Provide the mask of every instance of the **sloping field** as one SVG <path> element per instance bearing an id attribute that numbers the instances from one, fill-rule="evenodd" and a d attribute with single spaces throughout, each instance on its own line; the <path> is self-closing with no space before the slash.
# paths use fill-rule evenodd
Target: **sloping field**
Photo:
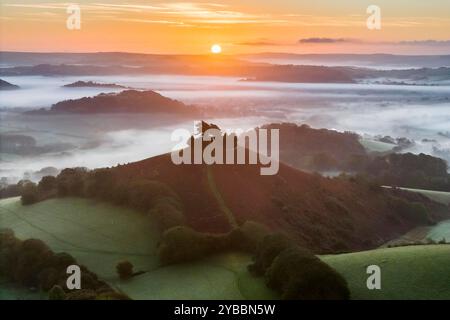
<path id="1" fill-rule="evenodd" d="M 383 153 L 392 151 L 392 150 L 395 146 L 395 145 L 383 142 L 370 139 L 366 138 L 361 138 L 359 141 L 367 151 L 368 152 L 378 152 Z"/>
<path id="2" fill-rule="evenodd" d="M 30 206 L 22 206 L 19 198 L 0 199 L 0 228 L 12 228 L 18 237 L 23 239 L 36 238 L 43 240 L 56 252 L 64 251 L 73 255 L 76 259 L 109 283 L 134 299 L 268 299 L 276 296 L 266 288 L 262 279 L 253 277 L 247 272 L 246 268 L 251 258 L 246 254 L 234 253 L 225 254 L 192 263 L 159 268 L 156 253 L 156 248 L 159 236 L 155 226 L 149 218 L 134 211 L 100 202 L 84 199 L 71 198 L 47 200 Z M 147 272 L 126 281 L 119 280 L 116 274 L 115 267 L 120 260 L 129 260 L 134 266 L 136 271 L 145 271 Z M 9 284 L 0 290 L 0 298 L 29 298 L 37 296 Z"/>
<path id="3" fill-rule="evenodd" d="M 250 258 L 247 254 L 237 253 L 226 253 L 188 264 L 176 265 L 160 268 L 145 274 L 135 277 L 130 281 L 121 281 L 115 283 L 116 287 L 129 294 L 135 299 L 251 299 L 277 299 L 277 294 L 270 290 L 266 287 L 262 278 L 257 278 L 249 274 L 246 268 L 250 262 Z"/>
<path id="4" fill-rule="evenodd" d="M 137 270 L 145 270 L 154 269 L 157 263 L 155 255 L 158 236 L 155 226 L 143 215 L 126 209 L 98 202 L 82 199 L 69 198 L 65 199 L 52 199 L 29 206 L 22 206 L 19 198 L 11 198 L 0 201 L 0 226 L 13 229 L 17 237 L 22 239 L 33 238 L 41 239 L 46 243 L 56 252 L 67 252 L 74 256 L 78 261 L 106 280 L 116 277 L 115 267 L 117 262 L 126 259 L 133 263 Z"/>
<path id="5" fill-rule="evenodd" d="M 450 192 L 446 192 L 429 190 L 418 189 L 406 188 L 399 188 L 401 189 L 413 192 L 417 192 L 435 201 L 443 204 L 450 205 Z"/>
<path id="6" fill-rule="evenodd" d="M 427 238 L 437 241 L 440 241 L 444 239 L 448 244 L 450 241 L 450 220 L 446 220 L 438 224 L 429 230 L 429 231 L 426 237 Z"/>
<path id="7" fill-rule="evenodd" d="M 427 245 L 425 246 L 412 246 L 392 248 L 386 248 L 354 253 L 322 256 L 323 261 L 329 264 L 345 277 L 349 285 L 352 299 L 450 299 L 450 245 Z M 366 271 L 367 265 L 378 265 L 381 269 L 381 290 L 368 290 L 366 286 L 368 275 Z"/>

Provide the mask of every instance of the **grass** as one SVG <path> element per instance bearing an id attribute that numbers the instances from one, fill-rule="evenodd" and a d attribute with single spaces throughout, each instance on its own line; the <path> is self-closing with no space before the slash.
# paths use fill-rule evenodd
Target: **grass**
<path id="1" fill-rule="evenodd" d="M 19 198 L 0 199 L 0 225 L 14 230 L 20 239 L 35 238 L 43 240 L 56 252 L 67 252 L 74 256 L 79 263 L 83 264 L 109 283 L 134 299 L 270 299 L 277 296 L 266 288 L 262 278 L 255 278 L 247 272 L 246 267 L 250 261 L 250 255 L 238 253 L 227 253 L 190 263 L 164 267 L 159 267 L 156 253 L 159 234 L 150 218 L 131 210 L 91 200 L 75 198 L 52 199 L 28 206 L 22 206 Z M 126 281 L 118 279 L 115 269 L 116 263 L 122 260 L 129 260 L 135 267 L 135 271 L 143 270 L 147 272 Z M 28 297 L 31 293 L 26 290 L 14 287 L 8 282 L 0 291 L 0 297 L 7 296 Z"/>
<path id="2" fill-rule="evenodd" d="M 379 152 L 383 153 L 387 152 L 391 152 L 392 150 L 396 145 L 391 144 L 366 138 L 361 138 L 359 141 L 362 146 L 369 152 Z"/>
<path id="3" fill-rule="evenodd" d="M 418 189 L 408 188 L 399 188 L 401 189 L 413 192 L 416 192 L 428 197 L 430 199 L 443 204 L 448 205 L 450 204 L 450 192 L 437 191 L 429 190 Z"/>
<path id="4" fill-rule="evenodd" d="M 0 301 L 3 300 L 42 300 L 47 298 L 46 294 L 41 293 L 43 292 L 27 290 L 19 286 L 0 276 Z"/>
<path id="5" fill-rule="evenodd" d="M 428 245 L 424 246 L 413 246 L 379 249 L 355 253 L 323 256 L 320 258 L 333 267 L 347 279 L 351 293 L 352 299 L 450 299 L 450 245 Z M 381 290 L 367 290 L 366 281 L 369 275 L 365 273 L 367 266 L 373 264 L 380 266 L 381 270 Z"/>
<path id="6" fill-rule="evenodd" d="M 436 241 L 440 241 L 445 238 L 446 242 L 450 242 L 450 220 L 446 220 L 439 223 L 435 226 L 431 228 L 426 236 L 426 238 L 428 238 Z"/>
<path id="7" fill-rule="evenodd" d="M 278 295 L 266 288 L 263 278 L 255 278 L 247 272 L 246 267 L 250 261 L 250 256 L 242 253 L 229 253 L 212 256 L 195 262 L 164 267 L 159 267 L 156 255 L 156 247 L 159 236 L 151 219 L 134 211 L 91 200 L 70 198 L 49 200 L 30 206 L 22 206 L 18 198 L 0 200 L 0 226 L 14 229 L 18 237 L 24 239 L 32 237 L 42 239 L 56 252 L 65 251 L 71 254 L 102 278 L 134 299 L 276 299 Z M 332 266 L 347 279 L 353 299 L 450 299 L 450 245 L 429 245 L 379 249 L 355 253 L 323 256 L 320 258 Z M 17 298 L 21 299 L 40 298 L 40 294 L 19 288 L 1 278 L 0 299 Z M 129 280 L 119 280 L 115 272 L 115 266 L 117 262 L 126 258 L 135 265 L 135 270 L 149 271 Z M 368 290 L 366 286 L 366 267 L 372 264 L 380 265 L 382 274 L 382 290 Z M 442 223 L 431 230 L 439 239 L 450 231 L 450 223 Z"/>
<path id="8" fill-rule="evenodd" d="M 73 255 L 79 263 L 84 264 L 104 279 L 108 280 L 116 277 L 115 267 L 118 261 L 126 259 L 133 263 L 138 270 L 146 270 L 153 269 L 157 266 L 156 251 L 156 245 L 159 238 L 155 226 L 145 216 L 131 210 L 85 199 L 68 198 L 64 199 L 52 199 L 29 206 L 22 206 L 18 197 L 0 201 L 0 219 L 2 227 L 12 228 L 20 239 L 37 238 L 42 240 L 46 243 L 56 252 L 64 251 Z"/>
<path id="9" fill-rule="evenodd" d="M 234 215 L 231 210 L 227 207 L 226 203 L 217 187 L 216 183 L 215 182 L 214 177 L 211 166 L 207 166 L 206 171 L 207 169 L 207 179 L 210 189 L 217 201 L 221 210 L 226 216 L 228 220 L 231 227 L 237 229 L 238 225 L 234 216 Z"/>
<path id="10" fill-rule="evenodd" d="M 148 273 L 135 277 L 130 280 L 120 281 L 115 284 L 119 289 L 130 294 L 135 299 L 209 299 L 213 300 L 222 299 L 232 299 L 236 300 L 247 299 L 277 299 L 276 294 L 267 288 L 261 278 L 255 278 L 247 272 L 246 267 L 250 261 L 250 256 L 240 253 L 226 253 L 191 263 L 176 265 L 160 268 Z"/>

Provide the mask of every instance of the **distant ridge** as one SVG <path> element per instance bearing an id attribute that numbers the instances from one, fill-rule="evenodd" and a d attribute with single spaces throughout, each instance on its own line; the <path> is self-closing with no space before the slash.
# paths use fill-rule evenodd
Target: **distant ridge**
<path id="1" fill-rule="evenodd" d="M 198 111 L 194 107 L 188 106 L 181 102 L 163 96 L 156 92 L 150 90 L 146 91 L 126 90 L 119 93 L 102 93 L 93 97 L 85 97 L 78 99 L 61 101 L 55 104 L 49 109 L 43 109 L 28 111 L 27 114 L 43 114 L 47 115 L 52 114 L 89 114 L 112 113 L 166 113 L 184 115 L 193 115 Z"/>
<path id="2" fill-rule="evenodd" d="M 16 85 L 10 83 L 1 79 L 0 80 L 0 90 L 12 90 L 19 89 L 20 87 Z"/>

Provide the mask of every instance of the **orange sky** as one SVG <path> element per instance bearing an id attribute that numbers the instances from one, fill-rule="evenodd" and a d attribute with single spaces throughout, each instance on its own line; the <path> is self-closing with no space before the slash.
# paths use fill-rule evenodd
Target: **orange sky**
<path id="1" fill-rule="evenodd" d="M 450 0 L 369 0 L 318 0 L 310 1 L 294 0 L 200 1 L 192 2 L 170 1 L 121 1 L 91 0 L 77 1 L 81 9 L 81 30 L 67 30 L 66 25 L 68 3 L 61 1 L 11 0 L 1 0 L 0 42 L 1 50 L 78 52 L 99 51 L 119 51 L 157 53 L 200 54 L 208 53 L 210 46 L 215 43 L 221 44 L 224 53 L 282 52 L 301 53 L 326 53 L 337 52 L 360 53 L 383 52 L 410 54 L 433 53 L 450 53 Z M 365 9 L 372 4 L 378 5 L 382 11 L 381 30 L 369 30 L 366 25 L 367 14 Z M 424 44 L 423 40 L 434 40 Z"/>

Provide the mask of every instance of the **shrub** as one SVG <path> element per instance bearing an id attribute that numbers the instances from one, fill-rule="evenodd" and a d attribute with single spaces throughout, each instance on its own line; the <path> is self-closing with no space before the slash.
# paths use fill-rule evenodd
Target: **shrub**
<path id="1" fill-rule="evenodd" d="M 213 252 L 212 247 L 207 235 L 193 230 L 191 228 L 183 226 L 178 226 L 169 229 L 164 232 L 161 239 L 158 250 L 160 261 L 163 265 L 184 262 L 194 260 L 205 256 Z"/>
<path id="2" fill-rule="evenodd" d="M 38 187 L 40 191 L 50 191 L 56 188 L 57 184 L 57 180 L 56 177 L 52 176 L 44 176 L 40 181 L 38 184 Z"/>
<path id="3" fill-rule="evenodd" d="M 121 261 L 123 262 L 119 262 L 116 267 L 117 272 L 119 275 L 120 279 L 128 279 L 132 277 L 133 273 L 133 264 L 128 261 Z"/>
<path id="4" fill-rule="evenodd" d="M 283 299 L 318 300 L 334 300 L 349 299 L 350 293 L 345 279 L 336 272 L 336 271 L 306 250 L 296 247 L 292 247 L 284 250 L 277 256 L 266 273 L 266 282 L 268 286 L 280 292 Z"/>
<path id="5" fill-rule="evenodd" d="M 178 204 L 176 199 L 169 197 L 165 197 L 160 199 L 159 199 L 149 212 L 149 215 L 156 220 L 161 230 L 166 230 L 176 226 L 180 226 L 185 224 L 185 218 L 183 212 L 178 208 L 182 207 Z"/>
<path id="6" fill-rule="evenodd" d="M 129 186 L 128 193 L 128 199 L 129 203 L 132 207 L 142 211 L 147 211 L 152 208 L 156 204 L 159 199 L 166 197 L 170 197 L 177 198 L 177 195 L 165 184 L 157 181 L 147 180 L 142 180 L 131 183 Z"/>
<path id="7" fill-rule="evenodd" d="M 50 290 L 48 296 L 49 300 L 64 300 L 66 296 L 66 295 L 63 289 L 58 285 L 54 285 Z"/>
<path id="8" fill-rule="evenodd" d="M 253 263 L 248 266 L 250 272 L 256 275 L 263 275 L 270 266 L 275 258 L 285 249 L 293 245 L 292 244 L 291 240 L 282 234 L 277 233 L 275 234 L 271 234 L 265 237 L 259 244 L 257 248 L 256 253 L 253 259 Z"/>
<path id="9" fill-rule="evenodd" d="M 160 261 L 164 265 L 184 262 L 199 259 L 209 255 L 232 250 L 249 251 L 254 252 L 257 245 L 268 231 L 266 228 L 254 222 L 246 222 L 239 228 L 235 229 L 228 233 L 224 234 L 211 234 L 198 232 L 186 226 L 179 226 L 168 229 L 162 235 L 158 250 Z"/>
<path id="10" fill-rule="evenodd" d="M 58 283 L 60 276 L 58 269 L 57 269 L 53 267 L 49 267 L 44 269 L 40 272 L 38 277 L 38 281 L 42 290 L 47 291 L 54 287 Z"/>
<path id="11" fill-rule="evenodd" d="M 54 298 L 61 298 L 62 294 L 55 286 L 61 289 L 65 288 L 66 280 L 67 279 L 66 268 L 69 264 L 77 264 L 74 258 L 68 254 L 64 253 L 54 254 L 45 243 L 40 240 L 32 239 L 21 241 L 15 237 L 13 232 L 8 229 L 0 229 L 0 273 L 7 278 L 27 287 L 33 287 L 40 288 L 45 291 L 50 290 L 50 296 Z M 96 275 L 83 266 L 80 266 L 82 273 L 82 285 L 86 290 L 77 290 L 69 292 L 66 297 L 68 299 L 87 299 L 96 298 L 96 290 L 102 290 L 101 293 L 107 292 L 111 293 L 115 291 L 103 281 L 99 281 Z"/>
<path id="12" fill-rule="evenodd" d="M 38 190 L 37 186 L 34 183 L 30 182 L 23 186 L 21 196 L 21 201 L 23 205 L 28 205 L 33 204 L 37 202 L 39 198 Z"/>
<path id="13" fill-rule="evenodd" d="M 418 202 L 410 202 L 404 199 L 396 197 L 391 197 L 390 201 L 392 206 L 400 216 L 406 219 L 414 221 L 425 224 L 430 222 L 428 212 L 426 208 L 422 203 Z"/>
<path id="14" fill-rule="evenodd" d="M 84 193 L 84 184 L 85 178 L 87 174 L 87 168 L 67 168 L 61 171 L 61 173 L 56 177 L 58 196 L 82 196 Z"/>
<path id="15" fill-rule="evenodd" d="M 233 249 L 238 250 L 255 253 L 258 247 L 258 246 L 269 233 L 270 232 L 267 227 L 261 224 L 251 221 L 246 221 L 238 228 L 232 230 L 228 235 L 229 247 Z"/>

